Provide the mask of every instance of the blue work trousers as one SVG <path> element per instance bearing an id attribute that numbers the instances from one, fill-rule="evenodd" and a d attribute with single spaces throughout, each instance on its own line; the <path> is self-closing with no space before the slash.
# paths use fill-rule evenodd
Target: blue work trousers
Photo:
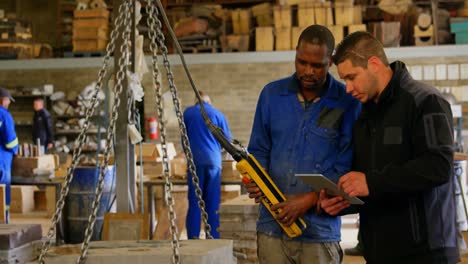
<path id="1" fill-rule="evenodd" d="M 205 203 L 205 209 L 208 215 L 208 222 L 211 227 L 211 235 L 215 238 L 219 238 L 219 234 L 217 230 L 219 226 L 219 216 L 217 212 L 219 209 L 221 197 L 221 168 L 214 166 L 196 166 L 196 172 L 199 179 L 199 185 L 202 192 L 202 197 Z M 201 223 L 201 213 L 195 191 L 195 188 L 192 182 L 192 176 L 189 171 L 188 176 L 188 195 L 189 207 L 186 220 L 187 235 L 189 239 L 197 239 L 199 238 Z"/>
<path id="2" fill-rule="evenodd" d="M 5 186 L 5 220 L 4 218 L 5 223 L 9 223 L 10 200 L 11 180 L 11 171 L 6 169 L 0 169 L 0 184 L 4 184 Z"/>

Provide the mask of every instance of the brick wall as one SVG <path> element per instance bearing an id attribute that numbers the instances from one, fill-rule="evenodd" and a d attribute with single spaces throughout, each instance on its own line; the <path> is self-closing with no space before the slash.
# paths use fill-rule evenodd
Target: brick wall
<path id="1" fill-rule="evenodd" d="M 293 62 L 276 63 L 224 64 L 189 65 L 194 80 L 199 89 L 210 95 L 214 106 L 222 111 L 226 116 L 234 137 L 238 139 L 244 144 L 248 143 L 254 113 L 259 93 L 266 83 L 292 74 L 294 70 Z M 89 83 L 97 79 L 97 68 L 86 68 L 84 69 L 15 70 L 6 70 L 0 71 L 1 84 L 6 86 L 27 85 L 35 85 L 47 83 L 53 84 L 56 90 L 64 91 L 71 95 L 76 94 Z M 413 73 L 421 72 L 421 79 L 438 87 L 451 87 L 454 94 L 459 100 L 468 101 L 468 70 L 467 57 L 446 59 L 442 58 L 430 59 L 411 59 L 405 61 Z M 183 109 L 194 103 L 194 96 L 188 81 L 180 65 L 174 65 L 173 70 L 176 84 Z M 145 111 L 147 115 L 154 113 L 154 104 L 151 75 L 149 73 L 144 76 L 143 84 L 146 92 L 145 103 Z M 168 130 L 169 140 L 178 142 L 180 137 L 177 126 L 171 125 Z M 162 71 L 163 77 L 163 92 L 168 90 L 164 71 Z M 334 66 L 330 71 L 336 76 L 336 70 Z M 458 75 L 453 74 L 455 68 L 458 68 Z M 468 128 L 468 119 L 464 123 Z M 451 73 L 447 72 L 449 67 Z"/>

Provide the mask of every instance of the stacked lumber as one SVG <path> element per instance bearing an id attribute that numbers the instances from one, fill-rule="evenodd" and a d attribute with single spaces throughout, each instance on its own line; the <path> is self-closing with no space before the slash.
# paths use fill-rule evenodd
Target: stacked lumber
<path id="1" fill-rule="evenodd" d="M 108 9 L 99 8 L 95 9 L 74 10 L 73 33 L 73 51 L 100 51 L 105 50 L 109 39 L 109 13 Z"/>

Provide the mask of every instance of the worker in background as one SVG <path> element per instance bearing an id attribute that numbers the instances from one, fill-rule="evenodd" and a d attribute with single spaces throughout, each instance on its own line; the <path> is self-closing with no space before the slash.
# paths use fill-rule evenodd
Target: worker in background
<path id="1" fill-rule="evenodd" d="M 10 193 L 11 185 L 11 172 L 12 162 L 13 156 L 17 153 L 18 149 L 18 139 L 16 135 L 13 117 L 9 112 L 8 108 L 10 104 L 14 100 L 10 93 L 7 89 L 0 87 L 0 184 L 5 184 L 5 223 L 9 222 Z"/>
<path id="2" fill-rule="evenodd" d="M 397 61 L 390 64 L 381 43 L 368 32 L 357 32 L 348 36 L 338 45 L 334 58 L 340 76 L 346 83 L 347 91 L 363 103 L 363 110 L 354 127 L 354 148 L 353 170 L 339 179 L 339 187 L 350 196 L 358 196 L 366 203 L 358 207 L 348 207 L 349 203 L 341 197 L 326 197 L 325 191 L 321 192 L 321 207 L 330 215 L 344 214 L 359 211 L 363 253 L 367 263 L 456 263 L 460 261 L 456 238 L 457 234 L 455 216 L 453 171 L 453 134 L 451 109 L 449 103 L 442 98 L 439 91 L 427 84 L 412 79 L 404 63 Z"/>
<path id="3" fill-rule="evenodd" d="M 45 109 L 44 104 L 44 99 L 41 97 L 36 97 L 33 103 L 34 111 L 33 126 L 32 135 L 33 143 L 36 144 L 40 143 L 41 147 L 43 147 L 45 153 L 47 153 L 47 150 L 53 147 L 54 138 L 53 129 L 53 125 L 51 116 L 49 112 Z"/>
<path id="4" fill-rule="evenodd" d="M 275 217 L 288 227 L 300 216 L 308 224 L 302 235 L 292 239 L 287 236 L 269 211 L 261 203 L 257 229 L 258 260 L 263 264 L 306 263 L 342 263 L 342 250 L 339 244 L 341 237 L 341 219 L 324 214 L 315 214 L 319 192 L 297 178 L 294 174 L 320 173 L 337 183 L 339 177 L 350 170 L 352 158 L 352 128 L 360 110 L 360 102 L 345 92 L 345 86 L 327 72 L 332 64 L 332 55 L 335 45 L 333 34 L 325 26 L 313 25 L 308 27 L 301 33 L 296 49 L 295 65 L 296 71 L 292 76 L 269 83 L 262 91 L 258 101 L 248 150 L 259 162 L 280 190 L 285 194 L 287 201 L 271 206 L 273 210 L 283 210 Z M 250 196 L 260 203 L 262 194 L 254 183 L 244 184 Z"/>
<path id="5" fill-rule="evenodd" d="M 222 167 L 221 150 L 221 146 L 211 133 L 206 125 L 201 113 L 200 106 L 197 100 L 195 105 L 188 107 L 184 112 L 184 122 L 186 127 L 194 162 L 196 167 L 196 173 L 199 179 L 199 185 L 202 192 L 202 197 L 205 203 L 205 208 L 208 215 L 208 222 L 211 227 L 211 235 L 215 238 L 219 238 L 219 234 L 217 230 L 219 226 L 219 216 L 217 212 L 219 209 L 221 198 L 221 173 Z M 189 239 L 199 239 L 201 223 L 201 213 L 198 204 L 198 199 L 195 192 L 195 188 L 192 182 L 192 175 L 188 171 L 188 194 L 189 206 L 186 221 L 187 235 Z M 210 97 L 202 92 L 200 92 L 206 113 L 213 123 L 222 129 L 227 139 L 231 140 L 231 134 L 225 116 L 211 105 Z"/>

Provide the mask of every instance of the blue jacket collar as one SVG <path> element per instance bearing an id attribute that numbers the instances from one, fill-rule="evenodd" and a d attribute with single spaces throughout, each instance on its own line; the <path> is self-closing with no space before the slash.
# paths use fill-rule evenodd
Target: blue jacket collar
<path id="1" fill-rule="evenodd" d="M 326 87 L 321 93 L 321 97 L 338 98 L 339 98 L 340 94 L 340 92 L 337 88 L 335 84 L 336 81 L 330 73 L 327 73 L 327 76 Z M 296 73 L 295 73 L 289 78 L 290 80 L 288 84 L 288 89 L 283 90 L 281 94 L 283 95 L 294 94 L 300 92 L 300 84 Z"/>

